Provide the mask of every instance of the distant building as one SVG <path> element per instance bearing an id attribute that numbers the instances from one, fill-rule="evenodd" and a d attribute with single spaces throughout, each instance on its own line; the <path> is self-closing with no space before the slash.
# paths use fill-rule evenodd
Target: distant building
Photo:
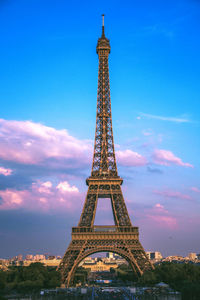
<path id="1" fill-rule="evenodd" d="M 95 258 L 94 259 L 91 257 L 86 257 L 83 262 L 86 264 L 96 263 L 94 262 L 98 260 Z"/>
<path id="2" fill-rule="evenodd" d="M 5 270 L 7 270 L 7 268 L 9 264 L 8 260 L 4 259 L 0 259 L 0 269 Z"/>
<path id="3" fill-rule="evenodd" d="M 107 262 L 104 260 L 100 259 L 97 261 L 92 260 L 90 261 L 91 262 L 87 261 L 82 264 L 82 267 L 89 269 L 91 269 L 91 272 L 109 271 L 111 267 L 113 268 L 117 268 L 118 266 L 118 265 L 115 261 L 111 262 Z"/>
<path id="4" fill-rule="evenodd" d="M 147 255 L 150 260 L 153 260 L 158 261 L 162 259 L 163 258 L 160 252 L 157 251 L 153 252 L 148 252 L 150 251 L 146 252 Z"/>
<path id="5" fill-rule="evenodd" d="M 107 254 L 106 252 L 106 257 L 110 259 L 113 259 L 114 257 L 114 253 L 110 252 L 108 252 Z"/>
<path id="6" fill-rule="evenodd" d="M 48 260 L 52 260 L 56 259 L 56 256 L 54 255 L 49 255 L 48 258 Z"/>
<path id="7" fill-rule="evenodd" d="M 90 268 L 92 272 L 105 271 L 109 271 L 112 266 L 112 268 L 116 268 L 120 265 L 124 264 L 128 264 L 128 263 L 125 259 L 118 255 L 116 259 L 113 254 L 112 252 L 110 256 L 108 252 L 106 255 L 106 257 L 98 257 L 94 258 L 90 257 L 86 257 L 79 265 L 85 268 Z"/>
<path id="8" fill-rule="evenodd" d="M 197 255 L 197 259 L 200 260 L 200 253 L 198 254 Z"/>
<path id="9" fill-rule="evenodd" d="M 55 267 L 59 266 L 59 265 L 61 261 L 61 259 L 57 259 L 56 258 L 52 259 L 44 260 L 39 261 L 42 263 L 46 266 L 50 266 Z"/>
<path id="10" fill-rule="evenodd" d="M 115 261 L 118 266 L 123 264 L 127 264 L 128 265 L 129 264 L 127 260 L 117 254 L 114 253 L 114 258 L 109 260 L 111 262 Z"/>
<path id="11" fill-rule="evenodd" d="M 48 259 L 49 255 L 50 254 L 46 253 L 44 254 L 46 261 Z"/>
<path id="12" fill-rule="evenodd" d="M 172 261 L 176 262 L 185 261 L 185 258 L 182 256 L 170 256 L 166 257 L 163 261 L 164 261 L 174 262 Z"/>
<path id="13" fill-rule="evenodd" d="M 47 259 L 40 260 L 37 262 L 39 262 L 45 265 L 45 266 L 49 266 L 56 267 L 60 264 L 61 259 L 56 259 L 56 258 L 51 260 Z M 28 266 L 32 263 L 34 263 L 38 261 L 34 261 L 34 262 L 30 260 L 24 260 L 23 262 L 23 266 Z"/>
<path id="14" fill-rule="evenodd" d="M 25 259 L 27 260 L 31 260 L 32 262 L 33 258 L 33 255 L 27 254 L 29 255 L 26 255 Z"/>
<path id="15" fill-rule="evenodd" d="M 194 260 L 197 259 L 197 254 L 195 253 L 190 253 L 189 252 L 188 257 L 190 260 Z"/>
<path id="16" fill-rule="evenodd" d="M 23 261 L 23 255 L 22 254 L 18 254 L 20 255 L 16 256 L 16 260 L 19 261 Z"/>
<path id="17" fill-rule="evenodd" d="M 33 257 L 34 261 L 46 260 L 45 259 L 45 255 L 38 254 Z"/>
<path id="18" fill-rule="evenodd" d="M 106 252 L 106 257 L 111 260 L 115 260 L 118 259 L 116 260 L 124 259 L 122 257 L 115 253 L 109 252 L 107 254 Z"/>

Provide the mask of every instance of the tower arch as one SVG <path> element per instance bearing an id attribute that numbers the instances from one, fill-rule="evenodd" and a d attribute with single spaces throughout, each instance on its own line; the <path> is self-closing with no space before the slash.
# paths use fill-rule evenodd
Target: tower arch
<path id="1" fill-rule="evenodd" d="M 94 249 L 96 248 L 92 249 L 86 250 L 79 258 L 76 262 L 71 270 L 70 274 L 69 274 L 67 286 L 71 286 L 73 282 L 74 276 L 79 265 L 85 258 L 96 253 L 105 252 L 112 252 L 119 255 L 126 260 L 131 267 L 133 272 L 138 276 L 142 275 L 143 272 L 140 269 L 138 265 L 136 260 L 128 256 L 130 255 L 125 251 L 121 249 L 113 251 L 113 248 L 111 247 L 100 247 L 102 248 Z"/>

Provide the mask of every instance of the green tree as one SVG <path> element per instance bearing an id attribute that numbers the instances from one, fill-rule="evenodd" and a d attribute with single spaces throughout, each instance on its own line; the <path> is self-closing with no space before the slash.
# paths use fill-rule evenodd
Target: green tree
<path id="1" fill-rule="evenodd" d="M 60 285 L 60 274 L 55 268 L 51 267 L 47 267 L 40 263 L 33 263 L 27 267 L 9 267 L 8 271 L 4 271 L 0 272 L 0 285 L 4 291 L 8 293 L 12 291 L 25 292 L 33 291 L 34 290 L 38 290 L 42 288 L 54 288 Z"/>
<path id="2" fill-rule="evenodd" d="M 199 265 L 180 263 L 181 264 L 165 262 L 155 267 L 155 270 L 145 272 L 141 278 L 139 279 L 138 284 L 145 285 L 153 284 L 158 283 L 162 281 L 169 284 L 172 288 L 176 290 L 181 292 L 183 300 L 199 300 L 200 290 L 200 267 Z"/>
<path id="3" fill-rule="evenodd" d="M 6 284 L 6 273 L 2 270 L 0 270 L 0 291 L 4 289 Z"/>

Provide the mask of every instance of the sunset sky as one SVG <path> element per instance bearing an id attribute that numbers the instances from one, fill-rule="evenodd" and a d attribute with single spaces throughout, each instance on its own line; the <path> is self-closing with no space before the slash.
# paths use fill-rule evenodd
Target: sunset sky
<path id="1" fill-rule="evenodd" d="M 122 187 L 124 196 L 133 225 L 139 227 L 141 241 L 146 251 L 160 251 L 164 256 L 176 254 L 186 255 L 190 252 L 200 252 L 200 116 L 200 4 L 199 0 L 105 1 L 5 0 L 0 2 L 0 258 L 8 258 L 18 254 L 45 253 L 63 255 L 70 241 L 71 227 L 78 223 L 87 190 L 85 179 L 90 175 L 95 129 L 98 68 L 98 57 L 96 53 L 96 43 L 101 34 L 101 14 L 105 12 L 105 34 L 110 39 L 111 51 L 109 59 L 112 113 L 115 146 L 119 175 L 125 180 Z M 107 200 L 100 200 L 96 224 L 109 224 L 112 220 Z"/>

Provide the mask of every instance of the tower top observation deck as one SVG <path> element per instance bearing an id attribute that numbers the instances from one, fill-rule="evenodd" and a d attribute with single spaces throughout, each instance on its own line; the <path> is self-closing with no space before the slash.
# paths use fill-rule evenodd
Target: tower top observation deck
<path id="1" fill-rule="evenodd" d="M 105 36 L 104 25 L 104 13 L 102 16 L 102 34 L 100 38 L 98 40 L 96 50 L 97 54 L 100 54 L 98 55 L 105 53 L 104 51 L 100 51 L 102 50 L 106 50 L 106 53 L 109 54 L 110 52 L 111 46 L 110 48 L 110 43 L 109 38 L 108 40 Z"/>

